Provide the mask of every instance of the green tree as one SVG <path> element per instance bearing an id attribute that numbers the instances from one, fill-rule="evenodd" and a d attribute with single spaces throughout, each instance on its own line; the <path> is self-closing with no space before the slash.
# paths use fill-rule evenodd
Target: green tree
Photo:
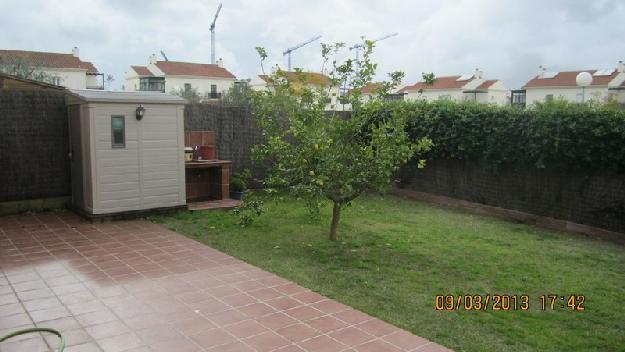
<path id="1" fill-rule="evenodd" d="M 43 71 L 43 67 L 27 60 L 19 58 L 12 58 L 0 56 L 0 73 L 3 73 L 21 78 L 34 80 L 52 84 L 59 77 Z"/>
<path id="2" fill-rule="evenodd" d="M 170 94 L 179 96 L 187 100 L 188 103 L 200 103 L 202 100 L 202 96 L 198 93 L 197 89 L 192 87 L 193 88 L 182 88 L 172 89 L 170 93 Z"/>
<path id="3" fill-rule="evenodd" d="M 342 210 L 356 198 L 367 191 L 383 192 L 393 181 L 395 173 L 400 166 L 415 155 L 428 150 L 432 143 L 426 137 L 412 144 L 405 130 L 406 121 L 403 115 L 395 113 L 380 119 L 372 113 L 390 91 L 399 84 L 403 76 L 400 71 L 389 74 L 390 81 L 382 83 L 378 97 L 365 103 L 361 99 L 363 87 L 372 81 L 377 65 L 370 60 L 374 42 L 368 41 L 361 59 L 357 61 L 349 59 L 340 63 L 337 59 L 337 54 L 345 45 L 341 43 L 330 45 L 322 44 L 323 71 L 327 70 L 331 84 L 324 86 L 306 84 L 308 75 L 298 70 L 299 80 L 287 79 L 286 72 L 278 70 L 269 78 L 269 89 L 253 94 L 253 105 L 260 127 L 266 138 L 266 142 L 254 148 L 255 158 L 268 161 L 272 166 L 265 184 L 272 189 L 287 189 L 305 199 L 312 209 L 316 209 L 329 200 L 333 208 L 329 234 L 330 240 L 337 240 L 337 228 Z M 352 113 L 348 118 L 326 109 L 332 87 L 350 87 L 348 101 L 352 108 Z M 263 48 L 257 48 L 262 63 L 268 55 Z"/>
<path id="4" fill-rule="evenodd" d="M 247 107 L 251 105 L 252 99 L 252 90 L 248 83 L 239 83 L 235 84 L 227 91 L 222 94 L 220 101 L 222 105 L 226 106 L 230 106 Z"/>

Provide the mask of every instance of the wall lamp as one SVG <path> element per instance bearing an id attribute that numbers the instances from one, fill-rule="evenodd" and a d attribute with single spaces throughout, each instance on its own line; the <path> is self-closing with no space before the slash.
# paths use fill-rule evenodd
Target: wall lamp
<path id="1" fill-rule="evenodd" d="M 137 120 L 141 120 L 144 116 L 145 112 L 145 108 L 141 105 L 139 105 L 136 109 L 136 118 Z"/>

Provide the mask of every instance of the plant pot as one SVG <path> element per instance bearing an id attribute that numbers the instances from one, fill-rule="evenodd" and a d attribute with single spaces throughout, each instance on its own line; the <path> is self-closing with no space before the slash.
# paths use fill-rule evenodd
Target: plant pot
<path id="1" fill-rule="evenodd" d="M 248 192 L 246 191 L 238 191 L 230 190 L 230 199 L 243 200 Z"/>
<path id="2" fill-rule="evenodd" d="M 216 149 L 214 145 L 211 145 L 205 146 L 204 145 L 199 147 L 199 152 L 202 159 L 203 160 L 215 160 L 216 158 Z"/>

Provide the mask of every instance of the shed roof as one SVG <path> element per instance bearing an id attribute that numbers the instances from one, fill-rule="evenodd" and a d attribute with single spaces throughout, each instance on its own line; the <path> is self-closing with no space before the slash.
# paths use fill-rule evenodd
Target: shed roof
<path id="1" fill-rule="evenodd" d="M 70 93 L 72 96 L 80 101 L 87 102 L 99 102 L 122 103 L 131 103 L 146 104 L 150 103 L 155 104 L 185 104 L 186 100 L 181 97 L 165 93 L 140 91 L 126 92 L 109 91 L 99 90 L 78 90 L 70 89 Z"/>

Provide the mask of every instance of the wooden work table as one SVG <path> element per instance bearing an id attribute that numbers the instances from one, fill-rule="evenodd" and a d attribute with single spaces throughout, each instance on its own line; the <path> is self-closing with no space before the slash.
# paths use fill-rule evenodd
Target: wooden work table
<path id="1" fill-rule="evenodd" d="M 197 161 L 185 162 L 186 196 L 187 202 L 210 200 L 220 200 L 229 198 L 229 181 L 231 161 L 225 160 L 212 160 L 210 161 Z"/>

